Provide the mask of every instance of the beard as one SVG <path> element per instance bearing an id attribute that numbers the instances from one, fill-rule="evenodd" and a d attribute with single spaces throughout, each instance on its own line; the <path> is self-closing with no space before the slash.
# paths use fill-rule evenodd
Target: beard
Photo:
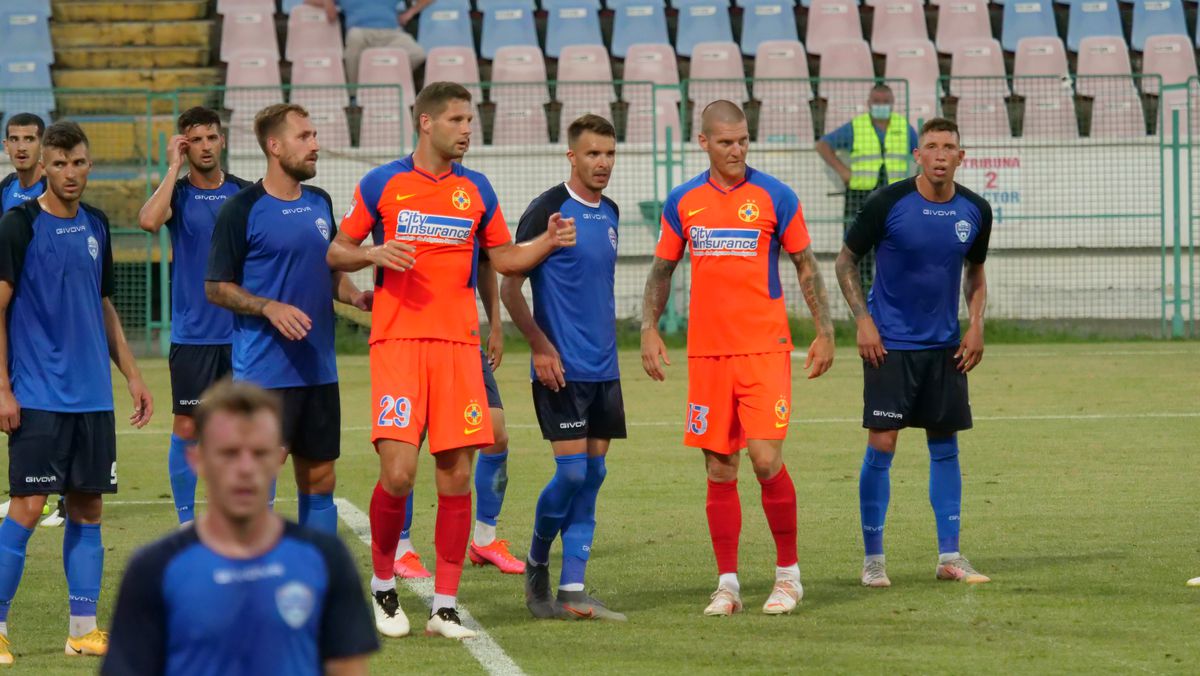
<path id="1" fill-rule="evenodd" d="M 310 180 L 316 176 L 316 169 L 314 164 L 311 168 L 302 160 L 294 162 L 280 160 L 280 166 L 288 176 L 299 182 Z"/>

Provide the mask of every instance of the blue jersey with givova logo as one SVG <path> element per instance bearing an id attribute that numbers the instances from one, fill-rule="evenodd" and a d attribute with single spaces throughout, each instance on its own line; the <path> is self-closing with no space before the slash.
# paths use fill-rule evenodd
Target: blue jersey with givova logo
<path id="1" fill-rule="evenodd" d="M 113 411 L 109 348 L 104 324 L 102 298 L 111 296 L 114 290 L 111 246 L 107 216 L 95 208 L 81 203 L 74 218 L 60 218 L 43 211 L 37 200 L 31 200 L 0 217 L 0 278 L 13 286 L 14 291 L 7 311 L 8 343 L 8 364 L 14 395 L 22 408 L 68 413 Z"/>
<path id="2" fill-rule="evenodd" d="M 46 188 L 46 176 L 43 177 L 27 188 L 22 187 L 17 173 L 13 172 L 6 176 L 0 183 L 0 211 L 6 212 L 28 201 L 35 199 L 44 193 Z"/>
<path id="3" fill-rule="evenodd" d="M 873 248 L 876 252 L 876 272 L 868 298 L 868 307 L 886 349 L 915 350 L 950 347 L 958 344 L 960 339 L 958 316 L 963 261 L 982 264 L 987 256 L 992 220 L 991 206 L 974 192 L 956 184 L 954 198 L 941 204 L 927 200 L 917 191 L 915 176 L 876 191 L 864 205 L 845 237 L 845 245 L 860 257 Z"/>
<path id="4" fill-rule="evenodd" d="M 217 215 L 208 262 L 207 281 L 234 282 L 251 294 L 297 307 L 311 319 L 312 327 L 304 339 L 293 341 L 282 336 L 265 317 L 235 314 L 232 357 L 234 377 L 267 388 L 301 387 L 329 384 L 337 381 L 334 341 L 333 283 L 331 271 L 326 262 L 326 252 L 335 233 L 330 196 L 319 188 L 303 185 L 300 198 L 288 202 L 268 195 L 261 181 L 229 198 Z"/>

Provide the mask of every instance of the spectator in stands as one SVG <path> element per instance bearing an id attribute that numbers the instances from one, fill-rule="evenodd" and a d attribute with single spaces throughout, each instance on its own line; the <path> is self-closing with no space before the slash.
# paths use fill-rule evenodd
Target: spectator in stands
<path id="1" fill-rule="evenodd" d="M 411 67 L 415 69 L 425 61 L 425 54 L 413 35 L 402 28 L 435 0 L 414 0 L 409 8 L 397 14 L 399 2 L 395 0 L 306 0 L 307 4 L 324 8 L 331 22 L 336 20 L 339 9 L 344 16 L 344 24 L 346 29 L 344 54 L 348 83 L 357 83 L 359 62 L 363 50 L 374 47 L 390 47 L 402 49 L 408 54 Z"/>
<path id="2" fill-rule="evenodd" d="M 917 135 L 907 119 L 894 111 L 894 94 L 887 85 L 878 84 L 871 90 L 868 101 L 868 112 L 860 115 L 818 140 L 815 147 L 818 154 L 840 177 L 846 186 L 844 209 L 844 230 L 849 228 L 867 197 L 876 189 L 909 177 L 912 165 L 912 153 L 917 145 Z M 873 278 L 874 264 L 873 253 L 859 263 L 863 292 L 869 290 Z M 837 151 L 849 152 L 849 167 L 838 156 Z"/>

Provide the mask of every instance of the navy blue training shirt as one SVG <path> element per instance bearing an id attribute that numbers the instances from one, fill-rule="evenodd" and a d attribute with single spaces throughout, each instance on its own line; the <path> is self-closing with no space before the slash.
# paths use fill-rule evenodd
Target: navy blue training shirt
<path id="1" fill-rule="evenodd" d="M 310 318 L 313 326 L 304 339 L 295 342 L 282 336 L 265 317 L 235 314 L 232 357 L 234 377 L 267 388 L 301 387 L 329 384 L 337 381 L 334 341 L 333 283 L 331 270 L 326 263 L 326 252 L 335 233 L 330 196 L 319 188 L 304 185 L 299 199 L 284 202 L 269 195 L 260 181 L 227 200 L 219 212 L 214 229 L 206 279 L 210 281 L 233 282 L 251 294 L 295 306 Z"/>
<path id="2" fill-rule="evenodd" d="M 600 203 L 589 203 L 571 192 L 564 183 L 543 193 L 532 202 L 520 219 L 516 237 L 517 243 L 534 239 L 546 231 L 549 217 L 559 211 L 563 218 L 574 218 L 577 231 L 577 246 L 558 249 L 526 274 L 532 284 L 534 320 L 560 353 L 567 382 L 601 382 L 619 379 L 616 338 L 614 282 L 619 232 L 619 209 L 612 200 L 602 195 Z"/>
<path id="3" fill-rule="evenodd" d="M 13 171 L 0 182 L 0 211 L 6 212 L 28 201 L 35 199 L 44 193 L 46 188 L 46 177 L 44 176 L 28 188 L 22 188 L 17 173 Z"/>
<path id="4" fill-rule="evenodd" d="M 958 316 L 963 261 L 981 264 L 986 260 L 992 222 L 991 206 L 975 193 L 955 183 L 955 196 L 946 203 L 931 202 L 920 195 L 914 177 L 880 189 L 867 200 L 845 237 L 845 246 L 861 257 L 873 248 L 876 252 L 876 271 L 868 299 L 868 308 L 887 349 L 914 350 L 950 347 L 958 344 L 960 339 Z"/>
<path id="5" fill-rule="evenodd" d="M 186 175 L 176 181 L 171 201 L 172 214 L 165 224 L 170 234 L 173 251 L 171 339 L 172 343 L 194 345 L 216 345 L 232 343 L 234 318 L 232 312 L 210 303 L 206 297 L 204 287 L 210 245 L 217 214 L 227 199 L 252 184 L 227 173 L 223 185 L 211 190 L 197 188 Z"/>
<path id="6" fill-rule="evenodd" d="M 281 539 L 266 553 L 253 559 L 231 559 L 214 552 L 201 541 L 195 528 L 182 529 L 138 551 L 130 560 L 120 588 L 112 622 L 109 651 L 101 670 L 102 675 L 161 674 L 176 676 L 295 676 L 323 674 L 325 660 L 362 656 L 379 649 L 375 630 L 353 561 L 338 538 L 286 522 Z"/>
<path id="7" fill-rule="evenodd" d="M 59 218 L 43 211 L 37 200 L 31 200 L 0 217 L 0 278 L 15 287 L 7 312 L 8 362 L 14 395 L 22 408 L 67 413 L 113 411 L 109 349 L 103 317 L 102 298 L 112 296 L 114 285 L 111 245 L 107 217 L 95 208 L 81 203 L 75 218 Z"/>

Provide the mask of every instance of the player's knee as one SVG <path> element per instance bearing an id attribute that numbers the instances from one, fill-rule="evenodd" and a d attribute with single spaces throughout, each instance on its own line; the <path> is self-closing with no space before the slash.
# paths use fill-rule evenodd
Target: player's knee
<path id="1" fill-rule="evenodd" d="M 931 461 L 948 461 L 958 456 L 958 448 L 955 434 L 942 434 L 930 433 L 927 440 Z"/>
<path id="2" fill-rule="evenodd" d="M 501 453 L 508 449 L 509 437 L 506 429 L 502 427 L 497 427 L 494 431 L 494 441 L 493 445 L 484 450 L 493 453 Z"/>
<path id="3" fill-rule="evenodd" d="M 411 468 L 405 467 L 391 466 L 382 469 L 380 475 L 380 482 L 385 492 L 393 496 L 407 496 L 412 490 L 415 477 L 414 473 Z"/>
<path id="4" fill-rule="evenodd" d="M 886 453 L 894 453 L 897 445 L 898 434 L 898 430 L 870 430 L 868 436 L 868 445 L 872 448 L 879 452 Z"/>
<path id="5" fill-rule="evenodd" d="M 194 441 L 196 432 L 194 419 L 190 416 L 177 414 L 174 417 L 172 432 L 175 436 L 186 441 Z"/>
<path id="6" fill-rule="evenodd" d="M 767 457 L 752 458 L 753 471 L 758 479 L 767 480 L 775 476 L 782 469 L 782 458 L 775 456 Z"/>
<path id="7" fill-rule="evenodd" d="M 438 471 L 442 476 L 442 481 L 439 482 L 439 486 L 446 484 L 456 490 L 460 491 L 468 489 L 471 481 L 471 468 L 469 464 L 463 463 L 459 463 L 449 467 L 439 467 Z"/>
<path id="8" fill-rule="evenodd" d="M 585 484 L 587 480 L 587 468 L 586 463 L 572 463 L 566 464 L 560 463 L 557 468 L 555 479 L 558 482 L 565 488 L 572 492 L 580 490 Z"/>
<path id="9" fill-rule="evenodd" d="M 605 464 L 601 463 L 590 463 L 587 479 L 588 485 L 592 488 L 598 489 L 603 483 L 607 475 L 607 468 Z"/>
<path id="10" fill-rule="evenodd" d="M 737 480 L 738 468 L 736 464 L 716 462 L 709 462 L 707 465 L 707 479 L 715 483 L 727 483 Z"/>

